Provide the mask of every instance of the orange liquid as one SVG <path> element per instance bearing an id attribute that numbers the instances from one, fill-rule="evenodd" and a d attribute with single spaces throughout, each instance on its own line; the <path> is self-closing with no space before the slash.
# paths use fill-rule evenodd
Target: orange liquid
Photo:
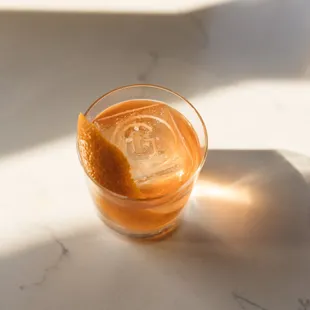
<path id="1" fill-rule="evenodd" d="M 202 153 L 196 133 L 190 123 L 181 113 L 164 103 L 148 100 L 129 100 L 115 105 L 103 111 L 93 121 L 99 128 L 104 136 L 124 153 L 130 163 L 132 175 L 141 192 L 141 200 L 136 201 L 117 198 L 93 185 L 92 190 L 92 195 L 100 212 L 109 223 L 123 230 L 139 234 L 156 233 L 164 227 L 173 225 L 178 215 L 188 200 L 194 181 L 192 177 L 201 162 Z M 193 181 L 188 183 L 189 178 Z"/>

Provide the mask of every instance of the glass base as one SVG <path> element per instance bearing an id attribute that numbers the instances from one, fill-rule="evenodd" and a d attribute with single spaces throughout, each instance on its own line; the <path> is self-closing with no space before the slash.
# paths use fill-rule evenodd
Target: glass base
<path id="1" fill-rule="evenodd" d="M 122 227 L 114 223 L 103 215 L 99 213 L 100 214 L 98 214 L 101 220 L 110 228 L 116 232 L 124 236 L 138 240 L 152 241 L 161 240 L 171 235 L 178 227 L 180 222 L 179 217 L 174 220 L 175 221 L 170 222 L 164 226 L 154 231 L 148 232 L 138 233 L 140 232 L 133 232 L 129 231 Z"/>

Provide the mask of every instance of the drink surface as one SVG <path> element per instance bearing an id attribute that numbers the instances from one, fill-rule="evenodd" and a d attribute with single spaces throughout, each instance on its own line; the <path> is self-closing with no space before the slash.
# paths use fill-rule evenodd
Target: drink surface
<path id="1" fill-rule="evenodd" d="M 175 191 L 191 177 L 196 170 L 201 160 L 202 155 L 197 136 L 192 126 L 188 121 L 181 113 L 169 106 L 161 102 L 141 99 L 142 100 L 131 100 L 119 103 L 105 110 L 96 117 L 93 122 L 97 125 L 104 137 L 119 148 L 127 158 L 131 168 L 131 173 L 134 180 L 144 196 L 148 198 L 160 196 Z"/>

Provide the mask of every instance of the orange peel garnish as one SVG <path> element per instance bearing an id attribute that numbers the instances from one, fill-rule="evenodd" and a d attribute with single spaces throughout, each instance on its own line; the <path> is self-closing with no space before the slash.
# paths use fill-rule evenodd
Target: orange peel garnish
<path id="1" fill-rule="evenodd" d="M 88 121 L 84 115 L 80 112 L 78 119 L 78 124 L 77 128 L 78 136 L 78 145 L 81 161 L 87 174 L 100 185 L 118 194 L 132 198 L 137 198 L 139 194 L 139 191 L 135 183 L 132 178 L 128 161 L 124 155 L 118 148 L 103 137 L 96 125 Z"/>

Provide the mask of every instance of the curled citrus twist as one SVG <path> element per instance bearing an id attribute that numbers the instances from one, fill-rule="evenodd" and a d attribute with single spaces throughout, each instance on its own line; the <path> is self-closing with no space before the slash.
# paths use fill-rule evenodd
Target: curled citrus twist
<path id="1" fill-rule="evenodd" d="M 103 137 L 95 124 L 89 122 L 81 112 L 78 118 L 78 124 L 77 128 L 78 134 L 78 146 L 82 163 L 87 174 L 100 185 L 118 194 L 132 198 L 137 198 L 139 195 L 139 190 L 132 178 L 128 161 L 122 152 L 118 148 Z"/>

